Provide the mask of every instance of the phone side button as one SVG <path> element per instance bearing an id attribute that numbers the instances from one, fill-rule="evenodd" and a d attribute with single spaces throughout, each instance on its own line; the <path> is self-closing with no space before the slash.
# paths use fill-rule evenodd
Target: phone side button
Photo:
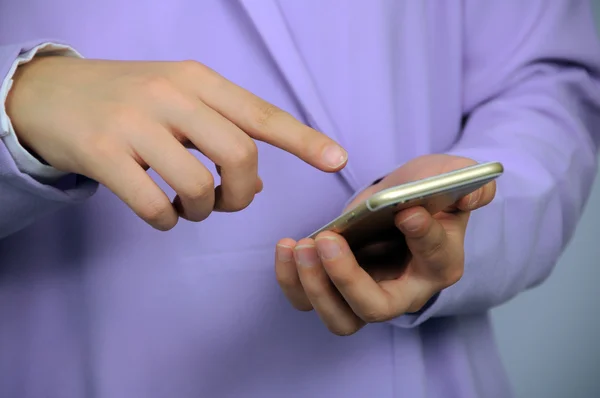
<path id="1" fill-rule="evenodd" d="M 356 216 L 356 213 L 355 212 L 351 212 L 349 217 L 347 218 L 346 223 L 350 223 Z"/>

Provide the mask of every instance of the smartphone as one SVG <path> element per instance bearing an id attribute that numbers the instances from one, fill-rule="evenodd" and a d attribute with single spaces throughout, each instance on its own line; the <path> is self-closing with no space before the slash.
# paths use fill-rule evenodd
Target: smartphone
<path id="1" fill-rule="evenodd" d="M 432 215 L 445 209 L 467 195 L 502 175 L 504 170 L 502 164 L 498 162 L 490 162 L 478 164 L 439 175 L 408 183 L 389 188 L 376 193 L 362 203 L 333 220 L 313 233 L 308 237 L 313 238 L 323 231 L 333 231 L 343 236 L 351 247 L 361 246 L 382 239 L 387 235 L 392 234 L 397 235 L 398 231 L 394 223 L 394 217 L 397 212 L 415 206 L 422 206 Z"/>

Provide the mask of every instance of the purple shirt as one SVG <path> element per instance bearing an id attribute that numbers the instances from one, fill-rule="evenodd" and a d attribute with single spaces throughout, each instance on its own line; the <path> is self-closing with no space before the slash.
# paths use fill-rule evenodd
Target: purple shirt
<path id="1" fill-rule="evenodd" d="M 596 168 L 597 129 L 600 124 L 600 53 L 588 1 L 545 0 L 465 1 L 219 0 L 121 1 L 23 0 L 0 2 L 0 78 L 20 52 L 49 39 L 69 44 L 89 58 L 156 60 L 196 59 L 339 141 L 349 152 L 349 165 L 338 175 L 323 174 L 280 150 L 260 144 L 260 174 L 266 187 L 247 210 L 233 214 L 214 214 L 202 223 L 181 222 L 167 234 L 150 229 L 108 190 L 78 177 L 60 187 L 41 184 L 19 171 L 0 140 L 0 397 L 121 398 L 256 397 L 412 397 L 510 397 L 511 391 L 496 348 L 487 310 L 545 279 L 571 235 L 588 196 Z M 481 161 L 503 161 L 506 170 L 493 203 L 472 215 L 466 239 L 466 272 L 461 282 L 443 292 L 426 312 L 368 326 L 351 337 L 331 335 L 315 314 L 293 311 L 276 284 L 273 267 L 274 243 L 283 236 L 301 238 L 340 213 L 346 201 L 360 188 L 417 155 L 442 152 L 465 156 Z"/>

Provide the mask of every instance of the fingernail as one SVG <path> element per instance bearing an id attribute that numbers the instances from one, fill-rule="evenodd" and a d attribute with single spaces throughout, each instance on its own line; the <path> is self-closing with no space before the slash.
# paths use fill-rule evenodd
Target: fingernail
<path id="1" fill-rule="evenodd" d="M 481 195 L 481 190 L 478 189 L 478 190 L 474 192 L 469 195 L 468 207 L 469 209 L 473 209 L 477 204 L 480 199 Z"/>
<path id="2" fill-rule="evenodd" d="M 293 251 L 292 247 L 287 246 L 278 244 L 276 248 L 276 253 L 278 261 L 283 262 L 290 262 L 293 258 Z"/>
<path id="3" fill-rule="evenodd" d="M 295 247 L 294 252 L 295 259 L 297 263 L 302 266 L 309 267 L 313 266 L 318 263 L 319 260 L 314 245 L 300 245 Z"/>
<path id="4" fill-rule="evenodd" d="M 324 150 L 322 154 L 322 158 L 326 165 L 332 168 L 336 168 L 340 166 L 346 162 L 347 158 L 347 152 L 343 149 L 337 145 L 328 145 Z"/>
<path id="5" fill-rule="evenodd" d="M 403 220 L 399 223 L 401 228 L 406 231 L 409 232 L 413 232 L 418 230 L 421 226 L 423 222 L 423 215 L 419 213 L 416 213 L 409 216 Z"/>
<path id="6" fill-rule="evenodd" d="M 341 253 L 341 248 L 336 238 L 334 237 L 326 236 L 324 237 L 320 237 L 315 241 L 316 243 L 317 250 L 319 254 L 323 259 L 327 260 L 331 260 L 337 258 Z"/>

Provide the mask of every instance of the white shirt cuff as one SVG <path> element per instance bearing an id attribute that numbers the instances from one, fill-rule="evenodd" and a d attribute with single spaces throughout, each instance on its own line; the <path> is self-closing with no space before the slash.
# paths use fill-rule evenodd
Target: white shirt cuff
<path id="1" fill-rule="evenodd" d="M 78 52 L 68 46 L 52 43 L 44 43 L 32 49 L 19 55 L 19 56 L 12 65 L 0 88 L 1 99 L 0 106 L 0 136 L 20 171 L 27 174 L 41 182 L 48 183 L 54 182 L 67 174 L 52 167 L 44 164 L 23 147 L 19 141 L 10 119 L 7 114 L 6 109 L 6 100 L 9 92 L 13 84 L 13 77 L 16 71 L 19 66 L 32 60 L 35 56 L 44 55 L 60 55 L 83 58 Z"/>

